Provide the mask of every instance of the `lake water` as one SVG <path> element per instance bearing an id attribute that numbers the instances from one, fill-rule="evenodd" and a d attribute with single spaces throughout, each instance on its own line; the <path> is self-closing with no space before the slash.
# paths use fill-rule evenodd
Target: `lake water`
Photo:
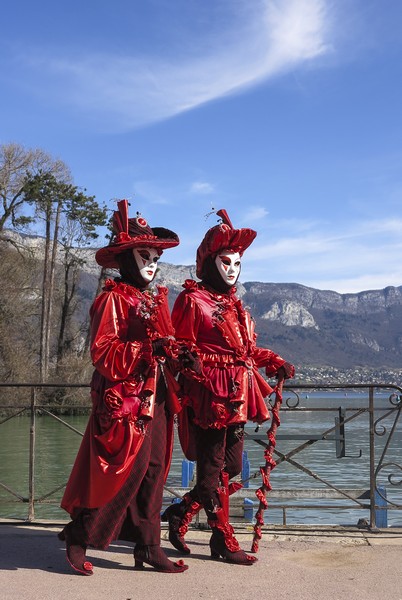
<path id="1" fill-rule="evenodd" d="M 271 473 L 271 482 L 274 489 L 297 489 L 323 487 L 317 476 L 337 487 L 369 489 L 369 421 L 368 412 L 356 417 L 345 425 L 346 457 L 336 458 L 335 440 L 318 441 L 293 456 L 296 466 L 282 461 Z M 321 393 L 316 392 L 307 396 L 301 395 L 301 402 L 297 409 L 291 410 L 284 407 L 281 412 L 281 425 L 278 431 L 277 449 L 285 454 L 306 441 L 283 438 L 294 435 L 319 436 L 334 425 L 339 405 L 347 409 L 346 418 L 355 415 L 358 407 L 367 407 L 367 394 L 358 393 L 346 395 L 337 392 Z M 36 437 L 35 496 L 40 497 L 65 484 L 72 467 L 80 443 L 81 437 L 49 416 L 39 416 L 36 421 L 37 426 Z M 28 467 L 30 418 L 18 417 L 3 423 L 0 429 L 0 482 L 21 496 L 28 497 Z M 375 453 L 377 465 L 385 444 L 390 443 L 382 463 L 389 463 L 388 467 L 382 470 L 377 483 L 386 487 L 388 500 L 402 506 L 402 424 L 398 422 L 390 442 L 389 435 L 398 411 L 394 410 L 381 424 L 385 427 L 384 435 L 375 435 Z M 369 518 L 369 510 L 352 509 L 342 510 L 342 505 L 353 503 L 348 500 L 299 500 L 298 505 L 331 504 L 331 509 L 312 509 L 300 508 L 287 510 L 287 524 L 356 524 L 359 518 Z M 27 518 L 28 504 L 18 502 L 5 490 L 0 487 L 0 518 Z M 46 504 L 35 504 L 35 519 L 65 519 L 68 515 L 58 507 L 62 494 L 61 490 L 49 498 Z M 176 439 L 170 474 L 166 486 L 171 487 L 180 486 L 183 455 Z M 263 447 L 250 440 L 246 440 L 245 445 L 252 473 L 257 472 L 263 463 Z M 376 397 L 376 420 L 392 407 L 388 400 L 389 394 Z M 272 507 L 265 514 L 265 523 L 282 524 L 282 510 Z M 71 425 L 83 433 L 87 422 L 87 417 L 62 417 Z M 388 510 L 388 526 L 402 526 L 402 512 L 398 510 Z M 317 477 L 309 476 L 297 466 L 307 467 Z M 261 481 L 259 476 L 251 481 L 251 487 L 258 487 Z M 248 424 L 245 430 L 251 434 L 255 431 L 255 426 Z M 272 505 L 296 502 L 272 500 Z M 260 428 L 259 433 L 266 433 L 266 425 Z M 251 490 L 249 498 L 255 498 Z"/>

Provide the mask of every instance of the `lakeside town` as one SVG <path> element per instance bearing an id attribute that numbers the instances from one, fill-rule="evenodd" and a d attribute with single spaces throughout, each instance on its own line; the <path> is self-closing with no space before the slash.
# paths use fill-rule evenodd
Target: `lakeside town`
<path id="1" fill-rule="evenodd" d="M 321 366 L 303 366 L 297 367 L 296 375 L 293 384 L 333 384 L 337 383 L 344 384 L 368 384 L 373 383 L 395 385 L 402 386 L 402 369 L 393 369 L 385 367 L 372 368 L 364 367 L 355 367 L 351 369 L 343 369 L 335 367 Z"/>

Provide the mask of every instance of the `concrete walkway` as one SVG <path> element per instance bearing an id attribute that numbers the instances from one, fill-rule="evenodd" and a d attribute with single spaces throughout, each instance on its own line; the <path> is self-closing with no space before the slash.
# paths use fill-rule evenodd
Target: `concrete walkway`
<path id="1" fill-rule="evenodd" d="M 208 541 L 211 533 L 194 529 L 189 531 L 186 538 L 193 552 L 186 560 L 189 570 L 181 574 L 159 574 L 149 568 L 141 572 L 133 570 L 132 548 L 126 543 L 115 543 L 106 551 L 89 550 L 87 556 L 93 563 L 95 572 L 91 578 L 74 574 L 65 560 L 64 544 L 59 541 L 56 534 L 61 527 L 0 523 L 0 600 L 171 600 L 244 600 L 248 599 L 303 600 L 402 600 L 402 529 L 387 529 L 375 534 L 356 528 L 265 528 L 258 555 L 258 563 L 251 566 L 239 566 L 209 559 Z M 238 528 L 235 533 L 243 548 L 248 550 L 251 546 L 252 529 Z M 165 539 L 162 545 L 173 560 L 180 557 Z"/>

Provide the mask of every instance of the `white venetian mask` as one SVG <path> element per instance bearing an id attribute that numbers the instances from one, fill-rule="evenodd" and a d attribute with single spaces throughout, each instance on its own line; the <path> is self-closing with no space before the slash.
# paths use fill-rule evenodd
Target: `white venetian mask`
<path id="1" fill-rule="evenodd" d="M 160 257 L 161 252 L 154 248 L 144 247 L 140 247 L 138 248 L 134 248 L 132 252 L 137 265 L 141 276 L 145 282 L 150 283 L 154 278 L 156 273 L 157 267 L 157 263 Z"/>
<path id="2" fill-rule="evenodd" d="M 230 286 L 234 285 L 236 283 L 241 271 L 241 258 L 239 252 L 223 251 L 216 256 L 215 263 L 217 267 L 218 271 L 222 278 L 225 283 Z"/>

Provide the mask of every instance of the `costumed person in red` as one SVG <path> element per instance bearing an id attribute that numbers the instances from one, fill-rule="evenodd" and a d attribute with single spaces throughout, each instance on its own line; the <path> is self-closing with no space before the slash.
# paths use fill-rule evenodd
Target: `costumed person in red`
<path id="1" fill-rule="evenodd" d="M 92 564 L 86 560 L 86 548 L 106 549 L 113 540 L 120 539 L 134 542 L 135 568 L 140 569 L 145 562 L 161 572 L 182 572 L 188 568 L 182 561 L 170 562 L 160 545 L 160 512 L 162 507 L 163 487 L 170 464 L 173 440 L 173 417 L 180 409 L 177 394 L 178 386 L 173 372 L 177 365 L 177 348 L 167 302 L 167 289 L 159 286 L 154 290 L 148 288 L 157 271 L 157 262 L 164 249 L 178 246 L 178 235 L 167 229 L 150 227 L 142 216 L 128 219 L 128 201 L 121 200 L 113 218 L 113 238 L 110 245 L 97 251 L 96 260 L 102 267 L 119 269 L 120 277 L 106 281 L 103 291 L 95 300 L 90 310 L 91 324 L 91 357 L 95 368 L 91 384 L 92 412 L 61 503 L 72 519 L 58 536 L 65 541 L 68 561 L 74 570 L 84 575 L 93 574 Z"/>
<path id="2" fill-rule="evenodd" d="M 196 274 L 201 281 L 187 280 L 174 305 L 172 317 L 177 339 L 188 362 L 180 376 L 183 409 L 179 415 L 179 435 L 183 450 L 188 459 L 197 461 L 197 484 L 179 503 L 170 505 L 162 515 L 162 520 L 169 522 L 169 541 L 183 554 L 191 553 L 184 538 L 192 518 L 203 506 L 212 532 L 210 547 L 212 558 L 221 557 L 232 563 L 250 565 L 257 559 L 245 553 L 240 547 L 229 522 L 229 494 L 242 486 L 235 482 L 229 485 L 229 480 L 241 472 L 244 429 L 247 419 L 260 424 L 271 417 L 264 400 L 273 390 L 257 369 L 264 368 L 268 377 L 288 378 L 294 376 L 294 366 L 271 350 L 257 347 L 252 318 L 236 294 L 235 284 L 240 274 L 242 255 L 255 238 L 256 232 L 250 229 L 234 229 L 225 210 L 216 212 L 223 220 L 207 232 L 197 251 Z"/>

